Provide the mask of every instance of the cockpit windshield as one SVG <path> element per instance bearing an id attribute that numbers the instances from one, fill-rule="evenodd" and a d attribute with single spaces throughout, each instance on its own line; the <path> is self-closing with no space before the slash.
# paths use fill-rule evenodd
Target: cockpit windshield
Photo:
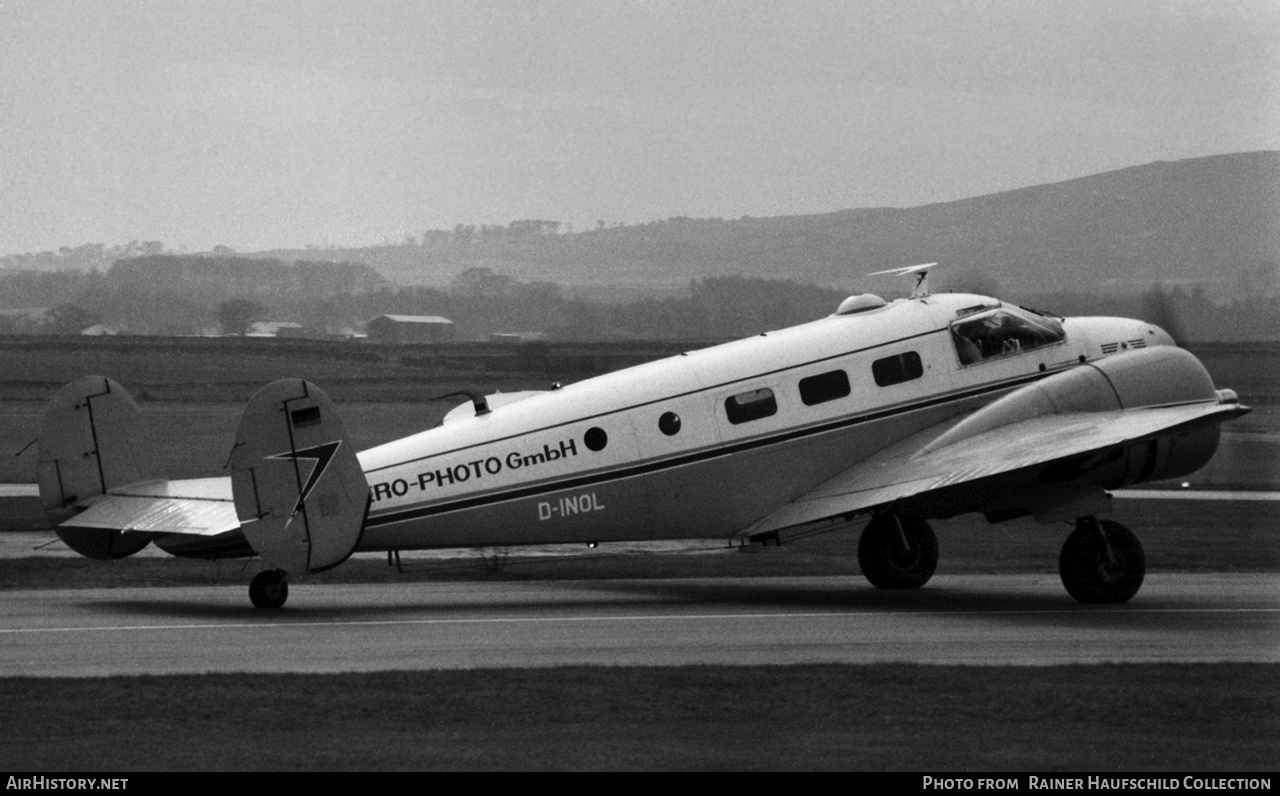
<path id="1" fill-rule="evenodd" d="M 953 323 L 950 327 L 961 365 L 971 365 L 1063 342 L 1065 335 L 1061 323 L 1054 318 L 1029 312 L 1016 307 L 1003 306 L 966 317 Z"/>

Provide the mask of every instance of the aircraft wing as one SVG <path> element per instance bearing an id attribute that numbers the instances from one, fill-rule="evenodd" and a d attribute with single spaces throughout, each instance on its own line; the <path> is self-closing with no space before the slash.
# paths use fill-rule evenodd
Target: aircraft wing
<path id="1" fill-rule="evenodd" d="M 950 500 L 975 491 L 987 494 L 1031 488 L 1054 489 L 1056 484 L 1043 476 L 1057 468 L 1079 473 L 1106 462 L 1108 455 L 1131 443 L 1215 424 L 1249 411 L 1234 403 L 1198 403 L 1187 405 L 1045 415 L 1022 420 L 940 446 L 930 445 L 958 424 L 953 421 L 928 429 L 869 457 L 794 500 L 747 530 L 751 534 L 766 533 L 835 517 L 856 514 L 899 501 Z M 952 490 L 962 485 L 970 489 Z"/>
<path id="2" fill-rule="evenodd" d="M 83 511 L 61 523 L 59 527 L 96 528 L 129 531 L 212 536 L 240 528 L 232 495 L 231 479 L 224 478 L 149 481 L 110 489 L 107 494 L 93 497 Z"/>

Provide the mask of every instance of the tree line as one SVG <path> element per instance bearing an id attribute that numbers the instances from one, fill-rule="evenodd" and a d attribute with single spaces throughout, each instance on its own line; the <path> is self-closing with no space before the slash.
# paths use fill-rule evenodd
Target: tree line
<path id="1" fill-rule="evenodd" d="M 370 266 L 352 263 L 265 260 L 230 256 L 146 255 L 119 260 L 105 270 L 43 272 L 0 269 L 0 333 L 73 334 L 97 324 L 122 333 L 164 335 L 241 334 L 254 321 L 295 322 L 314 335 L 343 335 L 361 331 L 367 322 L 383 314 L 442 316 L 454 321 L 460 339 L 483 339 L 492 332 L 536 332 L 567 340 L 656 339 L 716 340 L 745 336 L 801 323 L 830 314 L 847 294 L 843 291 L 781 279 L 723 276 L 692 280 L 685 295 L 610 304 L 567 295 L 561 286 L 548 282 L 524 282 L 486 267 L 467 268 L 446 288 L 394 286 Z M 1280 340 L 1280 313 L 1272 285 L 1225 305 L 1210 300 L 1202 288 L 1154 285 L 1142 294 L 1116 295 L 1069 293 L 1005 296 L 994 279 L 980 272 L 955 274 L 938 288 L 989 294 L 1064 315 L 1109 315 L 1141 318 L 1160 324 L 1181 341 Z"/>
<path id="2" fill-rule="evenodd" d="M 296 322 L 315 334 L 337 334 L 361 329 L 370 320 L 382 314 L 437 315 L 453 319 L 461 339 L 481 339 L 491 332 L 538 332 L 573 340 L 678 338 L 683 339 L 725 338 L 801 323 L 830 313 L 844 296 L 840 291 L 786 281 L 730 276 L 692 280 L 687 296 L 614 304 L 567 296 L 560 286 L 549 282 L 524 282 L 483 267 L 467 268 L 446 289 L 395 286 L 368 266 L 353 263 L 301 262 L 187 255 L 149 255 L 120 260 L 104 271 L 0 271 L 1 333 L 73 333 L 97 323 L 124 333 L 174 335 L 243 332 L 252 321 Z M 22 308 L 44 308 L 34 320 L 15 311 Z"/>

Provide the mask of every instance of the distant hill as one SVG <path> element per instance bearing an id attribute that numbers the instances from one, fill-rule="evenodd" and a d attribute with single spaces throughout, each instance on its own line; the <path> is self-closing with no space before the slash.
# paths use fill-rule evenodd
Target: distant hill
<path id="1" fill-rule="evenodd" d="M 1158 281 L 1170 285 L 1203 284 L 1212 296 L 1231 297 L 1249 292 L 1258 278 L 1273 282 L 1280 257 L 1280 152 L 1254 152 L 1154 163 L 1067 181 L 921 207 L 847 210 L 827 214 L 728 220 L 679 219 L 566 234 L 547 234 L 531 221 L 501 227 L 428 233 L 416 244 L 355 249 L 275 251 L 262 254 L 282 259 L 337 259 L 374 265 L 388 278 L 403 284 L 444 285 L 467 268 L 482 266 L 526 281 L 545 280 L 576 288 L 648 290 L 686 286 L 691 278 L 725 274 L 786 278 L 847 288 L 867 288 L 866 272 L 927 261 L 942 261 L 952 282 L 995 280 L 1004 290 L 1023 295 L 1069 290 L 1136 292 Z"/>
<path id="2" fill-rule="evenodd" d="M 934 286 L 998 291 L 1013 298 L 1069 291 L 1120 295 L 1141 292 L 1157 282 L 1187 288 L 1198 284 L 1215 300 L 1275 294 L 1280 280 L 1280 152 L 1268 151 L 1159 162 L 1057 183 L 912 208 L 855 209 L 816 215 L 729 220 L 674 218 L 665 221 L 564 234 L 558 222 L 525 220 L 502 226 L 429 231 L 402 244 L 360 248 L 279 250 L 239 256 L 287 261 L 327 261 L 368 264 L 396 283 L 444 288 L 467 269 L 482 268 L 525 282 L 546 281 L 563 285 L 567 294 L 621 300 L 688 290 L 690 279 L 724 275 L 782 278 L 838 288 L 892 293 L 898 283 L 864 276 L 871 271 L 931 261 L 944 263 Z M 99 244 L 0 258 L 0 267 L 42 271 L 104 269 L 115 260 L 164 253 L 163 243 L 153 241 L 110 247 Z M 229 248 L 214 255 L 235 255 Z"/>

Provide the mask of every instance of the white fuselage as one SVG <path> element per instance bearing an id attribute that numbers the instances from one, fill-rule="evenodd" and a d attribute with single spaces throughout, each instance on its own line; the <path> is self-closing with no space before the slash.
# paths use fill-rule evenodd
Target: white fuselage
<path id="1" fill-rule="evenodd" d="M 1173 343 L 1164 332 L 1144 322 L 1109 318 L 1067 319 L 1051 340 L 973 356 L 959 350 L 963 319 L 986 317 L 1001 304 L 993 299 L 960 293 L 898 301 L 858 314 L 840 315 L 616 372 L 498 406 L 488 414 L 453 418 L 436 428 L 360 453 L 359 460 L 370 486 L 371 504 L 358 549 L 367 550 L 733 536 L 869 455 L 912 434 L 972 411 L 1031 381 L 1128 348 Z"/>

